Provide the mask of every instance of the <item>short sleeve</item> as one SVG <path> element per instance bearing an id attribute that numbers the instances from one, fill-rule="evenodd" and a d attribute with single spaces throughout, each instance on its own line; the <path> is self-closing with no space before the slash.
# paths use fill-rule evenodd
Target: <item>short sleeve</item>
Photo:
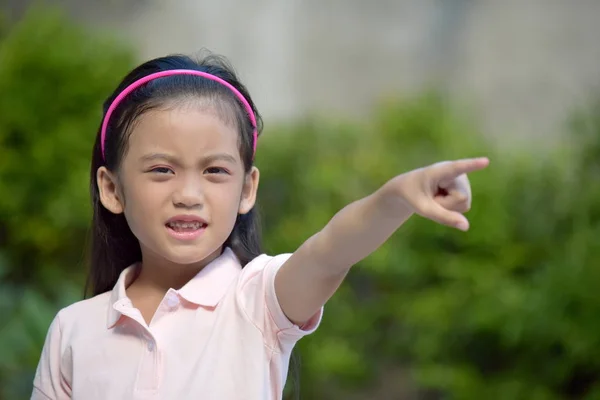
<path id="1" fill-rule="evenodd" d="M 275 277 L 280 268 L 289 258 L 292 254 L 283 254 L 273 257 L 263 255 L 258 257 L 246 265 L 242 272 L 238 288 L 238 296 L 241 306 L 248 317 L 263 334 L 267 345 L 279 351 L 285 351 L 286 347 L 293 345 L 301 338 L 314 332 L 320 324 L 323 312 L 323 307 L 303 326 L 298 326 L 289 320 L 281 308 L 275 292 Z"/>
<path id="2" fill-rule="evenodd" d="M 71 398 L 70 388 L 61 371 L 61 329 L 59 316 L 57 315 L 51 324 L 48 332 L 34 379 L 33 387 L 32 400 L 66 400 Z"/>

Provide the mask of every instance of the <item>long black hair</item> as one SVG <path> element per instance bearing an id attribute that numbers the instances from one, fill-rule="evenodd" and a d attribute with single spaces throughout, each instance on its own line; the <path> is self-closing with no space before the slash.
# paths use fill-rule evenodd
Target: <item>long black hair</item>
<path id="1" fill-rule="evenodd" d="M 118 171 L 127 148 L 131 128 L 142 114 L 162 106 L 169 101 L 198 97 L 212 102 L 217 107 L 233 110 L 240 135 L 238 141 L 241 158 L 246 172 L 250 171 L 253 165 L 253 126 L 243 106 L 232 92 L 222 84 L 201 77 L 188 75 L 174 75 L 153 80 L 141 86 L 128 95 L 113 112 L 108 125 L 105 142 L 105 158 L 102 154 L 99 128 L 93 150 L 90 177 L 90 189 L 93 213 L 91 235 L 90 269 L 84 294 L 93 296 L 111 290 L 116 283 L 121 272 L 131 264 L 141 261 L 141 250 L 139 242 L 130 229 L 123 214 L 113 214 L 101 204 L 97 180 L 97 170 L 102 166 L 113 172 Z M 224 58 L 212 54 L 198 60 L 182 55 L 172 55 L 147 61 L 133 70 L 123 79 L 114 92 L 104 103 L 104 116 L 115 98 L 130 84 L 150 74 L 173 69 L 188 69 L 206 72 L 225 80 L 237 89 L 245 98 L 253 109 L 259 135 L 262 130 L 262 120 L 246 88 L 238 79 L 234 71 Z M 248 214 L 238 215 L 233 230 L 225 244 L 231 248 L 243 266 L 262 253 L 259 217 L 255 206 Z"/>

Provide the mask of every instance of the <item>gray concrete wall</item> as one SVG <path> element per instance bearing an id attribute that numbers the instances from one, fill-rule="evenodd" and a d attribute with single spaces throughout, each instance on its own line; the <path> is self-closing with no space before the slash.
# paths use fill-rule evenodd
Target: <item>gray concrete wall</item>
<path id="1" fill-rule="evenodd" d="M 571 110 L 600 87 L 600 0 L 337 0 L 225 0 L 213 1 L 187 0 L 134 0 L 128 1 L 90 0 L 84 1 L 62 0 L 77 17 L 109 29 L 133 41 L 143 59 L 174 52 L 194 53 L 204 47 L 227 56 L 234 64 L 253 94 L 267 120 L 294 117 L 313 112 L 354 116 L 363 114 L 379 96 L 392 93 L 409 96 L 433 84 L 448 91 L 457 99 L 475 110 L 487 132 L 500 140 L 530 137 L 552 137 Z"/>

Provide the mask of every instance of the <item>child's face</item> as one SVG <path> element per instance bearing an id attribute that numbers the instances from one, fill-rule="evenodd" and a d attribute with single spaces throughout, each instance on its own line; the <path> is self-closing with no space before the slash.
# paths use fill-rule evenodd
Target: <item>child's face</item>
<path id="1" fill-rule="evenodd" d="M 133 233 L 140 242 L 144 259 L 156 258 L 177 264 L 189 264 L 201 262 L 218 253 L 233 229 L 238 213 L 247 213 L 254 205 L 259 174 L 255 167 L 249 174 L 245 173 L 238 146 L 238 132 L 232 124 L 227 124 L 210 108 L 199 109 L 190 106 L 161 111 L 157 110 L 147 112 L 138 119 L 129 138 L 129 145 L 117 178 L 109 172 L 99 170 L 98 177 L 102 202 L 113 213 L 123 212 Z M 184 222 L 198 217 L 198 222 Z"/>

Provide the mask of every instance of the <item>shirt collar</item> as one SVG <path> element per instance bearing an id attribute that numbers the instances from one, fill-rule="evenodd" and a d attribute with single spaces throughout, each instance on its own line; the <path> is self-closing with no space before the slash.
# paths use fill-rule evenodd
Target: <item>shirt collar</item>
<path id="1" fill-rule="evenodd" d="M 184 299 L 195 304 L 207 307 L 215 307 L 224 295 L 228 287 L 239 274 L 242 268 L 241 263 L 231 249 L 227 247 L 221 255 L 207 265 L 185 285 L 181 288 L 178 292 Z M 108 310 L 107 328 L 111 328 L 117 323 L 123 313 L 123 309 L 132 307 L 132 303 L 126 294 L 126 289 L 132 282 L 136 275 L 138 264 L 133 264 L 121 272 L 117 282 L 112 290 Z"/>
<path id="2" fill-rule="evenodd" d="M 203 268 L 200 272 L 178 291 L 182 297 L 191 302 L 200 305 L 210 307 L 215 307 L 221 299 L 232 282 L 239 274 L 242 268 L 241 263 L 230 248 L 226 248 L 221 255 Z"/>
<path id="3" fill-rule="evenodd" d="M 114 326 L 121 317 L 123 308 L 131 308 L 132 304 L 126 293 L 126 288 L 130 285 L 137 275 L 137 268 L 139 268 L 139 264 L 133 264 L 121 272 L 117 282 L 113 288 L 110 297 L 108 311 L 107 327 L 110 328 Z"/>

